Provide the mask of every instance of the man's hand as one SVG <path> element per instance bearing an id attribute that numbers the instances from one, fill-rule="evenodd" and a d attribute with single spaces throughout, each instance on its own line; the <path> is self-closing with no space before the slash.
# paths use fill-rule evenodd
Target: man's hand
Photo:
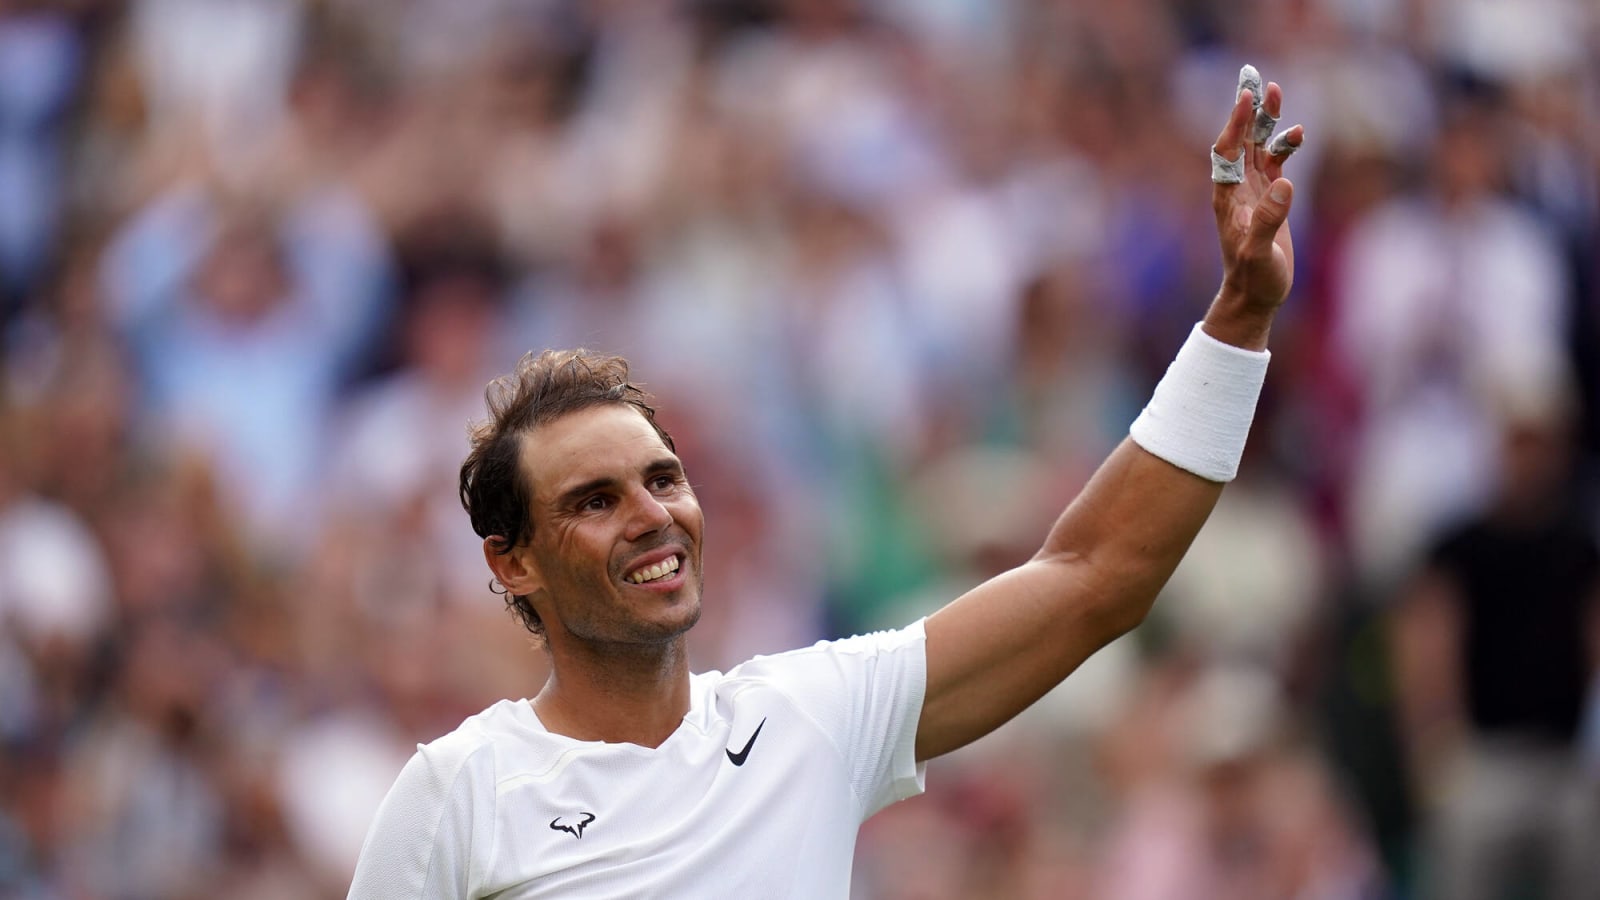
<path id="1" fill-rule="evenodd" d="M 1212 150 L 1227 163 L 1243 162 L 1242 178 L 1235 184 L 1214 178 L 1213 201 L 1224 267 L 1222 287 L 1205 321 L 1205 331 L 1222 341 L 1253 349 L 1264 349 L 1272 316 L 1285 299 L 1293 280 L 1294 258 L 1292 239 L 1286 222 L 1293 196 L 1293 184 L 1281 175 L 1284 162 L 1304 140 L 1303 126 L 1296 125 L 1269 142 L 1265 133 L 1281 111 L 1283 92 L 1277 83 L 1266 83 L 1259 111 L 1253 88 L 1261 84 L 1253 69 L 1246 66 L 1233 109 Z"/>

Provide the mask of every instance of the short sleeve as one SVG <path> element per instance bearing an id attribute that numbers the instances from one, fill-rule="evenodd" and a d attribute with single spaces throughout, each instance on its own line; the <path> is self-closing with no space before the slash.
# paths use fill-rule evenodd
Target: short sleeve
<path id="1" fill-rule="evenodd" d="M 464 900 L 471 896 L 474 849 L 483 852 L 482 842 L 492 833 L 493 755 L 486 745 L 464 756 L 443 742 L 418 748 L 380 805 L 363 845 L 347 900 Z M 487 801 L 475 799 L 485 795 L 476 788 L 488 784 Z M 481 837 L 475 849 L 474 835 Z"/>
<path id="2" fill-rule="evenodd" d="M 925 766 L 915 760 L 915 738 L 926 688 L 926 665 L 924 623 L 920 620 L 903 629 L 822 642 L 805 649 L 753 660 L 740 667 L 737 673 L 767 680 L 787 695 L 827 736 L 847 762 L 862 821 L 890 804 L 921 793 L 925 787 Z"/>

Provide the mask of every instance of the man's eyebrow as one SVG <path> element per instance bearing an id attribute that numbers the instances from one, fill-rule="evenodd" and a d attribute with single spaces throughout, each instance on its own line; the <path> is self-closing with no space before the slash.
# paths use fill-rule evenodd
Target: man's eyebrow
<path id="1" fill-rule="evenodd" d="M 594 493 L 616 487 L 617 480 L 609 476 L 603 476 L 582 482 L 562 492 L 557 498 L 556 506 L 565 507 L 579 502 Z"/>
<path id="2" fill-rule="evenodd" d="M 660 474 L 671 474 L 682 476 L 684 471 L 681 461 L 675 456 L 663 456 L 647 464 L 643 470 L 643 474 L 646 478 Z"/>

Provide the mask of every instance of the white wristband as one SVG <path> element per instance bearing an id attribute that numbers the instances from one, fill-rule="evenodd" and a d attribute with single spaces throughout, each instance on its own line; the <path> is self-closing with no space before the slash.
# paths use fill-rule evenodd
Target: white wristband
<path id="1" fill-rule="evenodd" d="M 1212 339 L 1198 323 L 1158 384 L 1148 405 L 1130 427 L 1130 437 L 1147 451 L 1183 469 L 1211 481 L 1226 482 L 1235 478 L 1271 353 L 1249 350 Z"/>

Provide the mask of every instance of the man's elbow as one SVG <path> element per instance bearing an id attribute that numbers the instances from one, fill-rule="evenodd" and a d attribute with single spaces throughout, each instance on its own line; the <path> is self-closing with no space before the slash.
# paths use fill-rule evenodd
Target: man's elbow
<path id="1" fill-rule="evenodd" d="M 1154 605 L 1155 592 L 1115 595 L 1100 603 L 1088 615 L 1095 624 L 1095 630 L 1104 636 L 1102 646 L 1121 637 L 1137 628 L 1147 619 Z"/>
<path id="2" fill-rule="evenodd" d="M 1063 556 L 1046 560 L 1047 564 L 1058 565 L 1072 572 L 1065 583 L 1079 597 L 1080 623 L 1101 638 L 1102 645 L 1120 637 L 1141 625 L 1149 615 L 1156 598 L 1171 572 L 1148 564 L 1116 563 L 1082 556 Z"/>

